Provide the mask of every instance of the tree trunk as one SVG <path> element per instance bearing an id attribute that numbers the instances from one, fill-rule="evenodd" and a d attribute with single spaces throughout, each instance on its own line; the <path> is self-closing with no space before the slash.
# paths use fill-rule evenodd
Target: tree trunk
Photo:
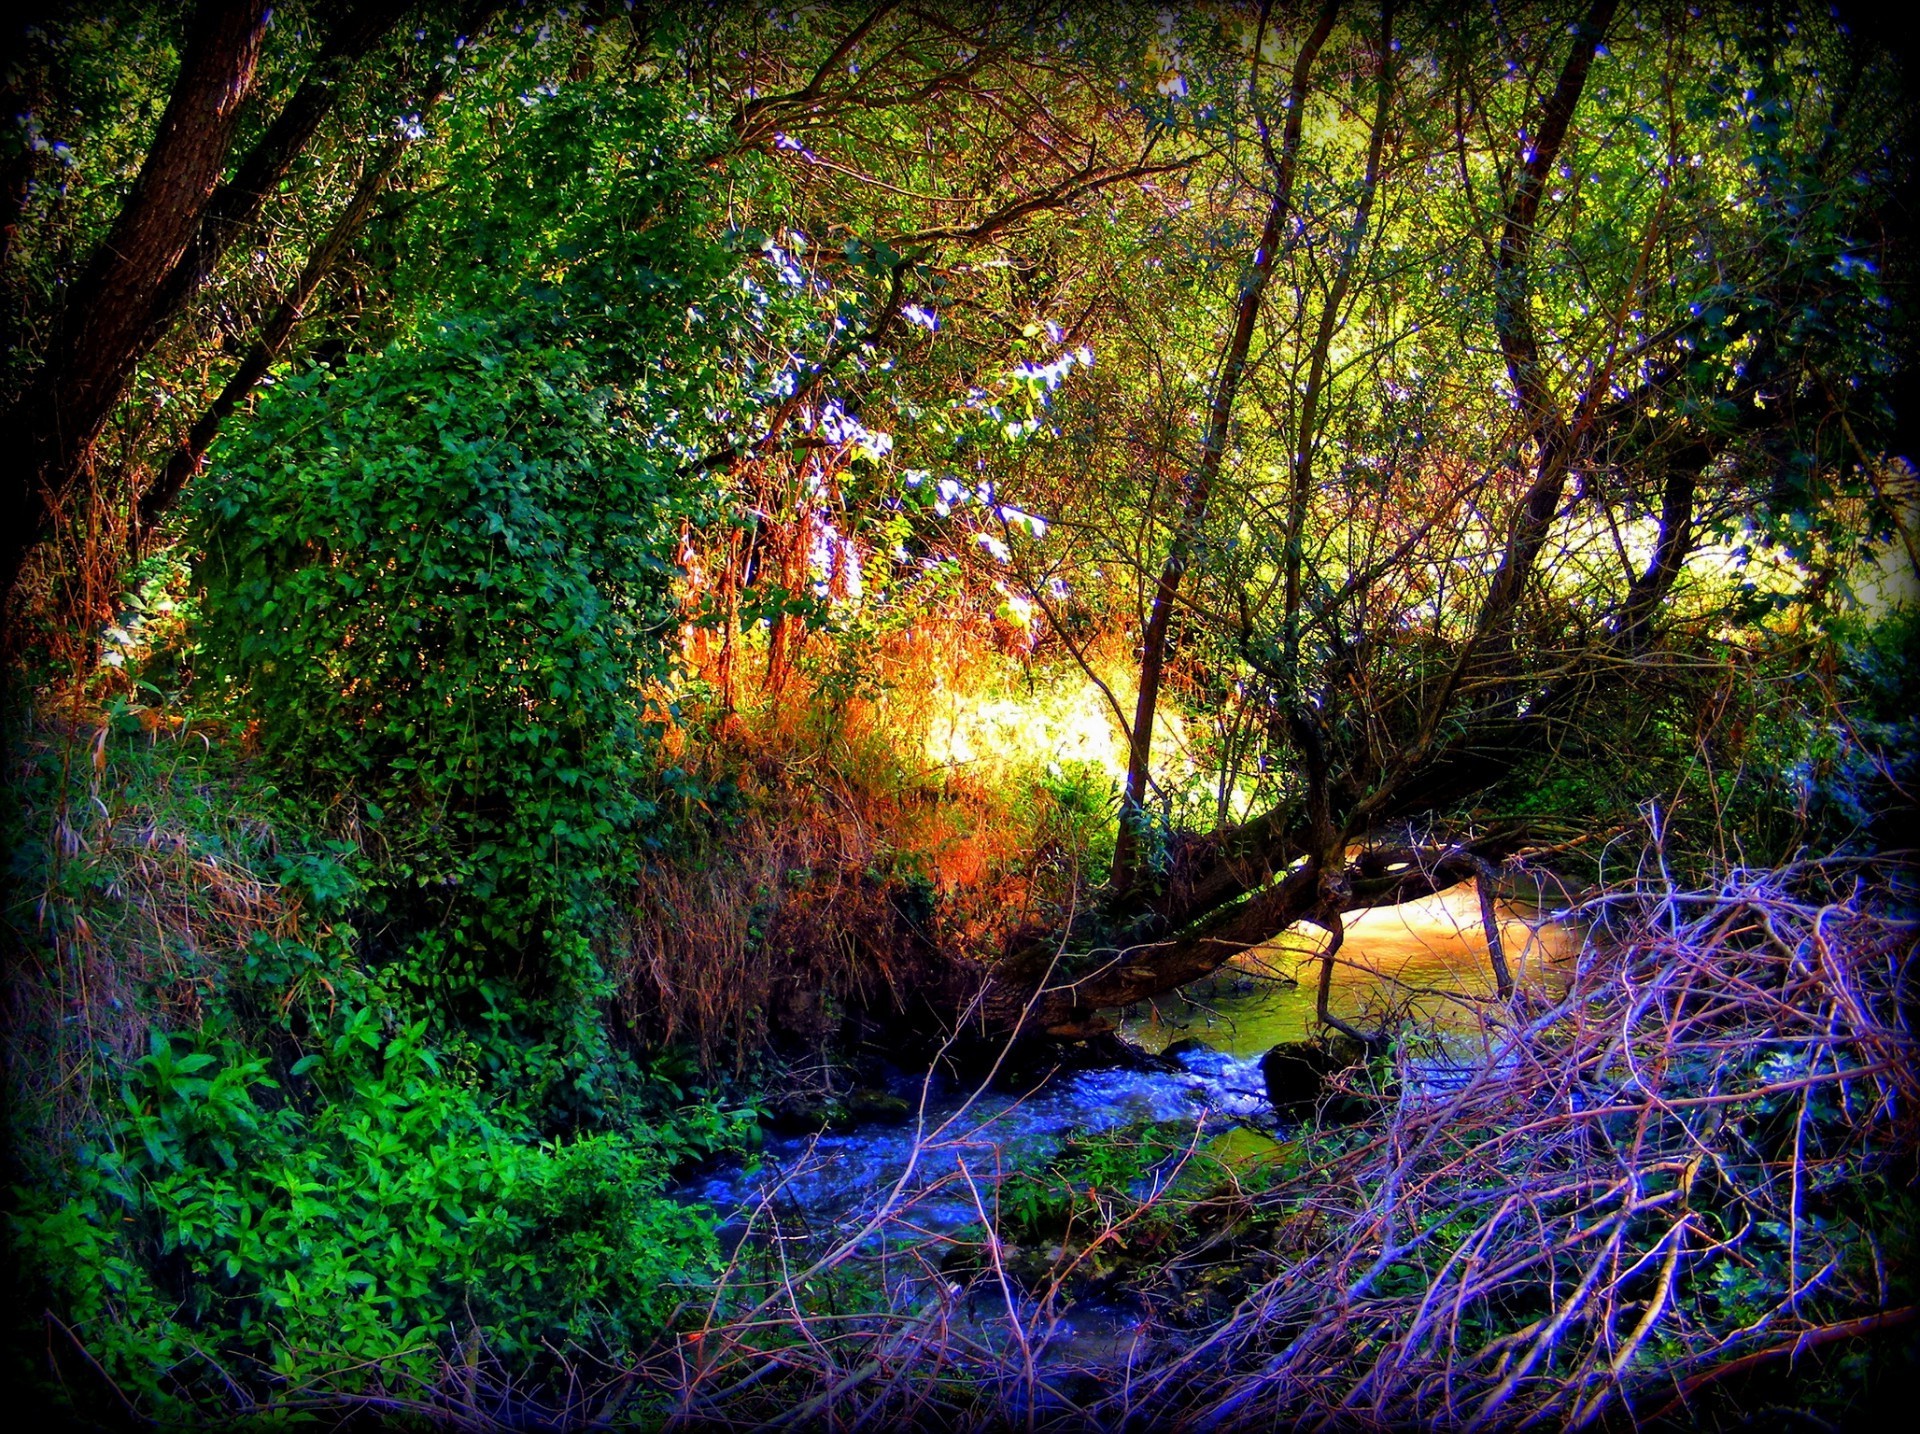
<path id="1" fill-rule="evenodd" d="M 1303 920 L 1320 920 L 1332 932 L 1342 911 L 1412 899 L 1476 875 L 1481 862 L 1500 859 L 1519 845 L 1518 833 L 1503 833 L 1391 862 L 1378 850 L 1348 862 L 1342 854 L 1347 839 L 1418 810 L 1431 811 L 1483 785 L 1550 729 L 1543 715 L 1486 724 L 1470 713 L 1461 733 L 1444 741 L 1439 736 L 1467 667 L 1517 606 L 1554 517 L 1569 469 L 1574 439 L 1546 382 L 1531 321 L 1529 268 L 1540 199 L 1584 89 L 1586 75 L 1618 0 L 1594 0 L 1537 123 L 1531 125 L 1519 182 L 1504 214 L 1496 267 L 1496 334 L 1538 448 L 1533 480 L 1523 496 L 1471 637 L 1412 738 L 1382 764 L 1377 782 L 1335 819 L 1327 807 L 1326 773 L 1314 777 L 1310 811 L 1274 811 L 1233 831 L 1195 840 L 1175 858 L 1192 862 L 1158 893 L 1138 890 L 1135 847 L 1115 856 L 1114 907 L 1144 909 L 1139 944 L 1124 944 L 1092 972 L 1033 995 L 1041 972 L 1024 949 L 996 971 L 986 1004 L 989 1014 L 1022 1018 L 1059 1036 L 1094 1030 L 1098 1012 L 1150 998 L 1214 971 L 1231 956 Z M 1133 736 L 1120 845 L 1137 839 L 1137 815 L 1145 790 L 1145 762 L 1171 610 L 1223 448 L 1226 422 L 1264 271 L 1243 292 L 1234 339 L 1229 345 L 1202 456 L 1155 599 L 1143 657 L 1141 702 Z M 1309 54 L 1296 70 L 1292 122 L 1300 118 Z M 1271 876 L 1296 856 L 1305 859 L 1276 882 Z M 1668 512 L 1675 518 L 1683 506 L 1677 485 Z M 1327 756 L 1309 741 L 1308 761 Z M 1671 522 L 1672 554 L 1683 551 Z"/>
<path id="2" fill-rule="evenodd" d="M 1617 0 L 1593 0 L 1550 97 L 1524 140 L 1519 181 L 1505 211 L 1495 266 L 1494 329 L 1535 447 L 1534 476 L 1511 523 L 1506 543 L 1469 637 L 1429 705 L 1416 735 L 1386 764 L 1371 792 L 1349 813 L 1348 831 L 1361 831 L 1379 819 L 1403 783 L 1434 755 L 1438 736 L 1467 672 L 1490 646 L 1498 653 L 1505 647 L 1500 637 L 1519 603 L 1552 526 L 1571 467 L 1576 440 L 1547 381 L 1532 320 L 1530 267 L 1540 200 L 1581 98 L 1591 62 L 1617 7 Z"/>
<path id="3" fill-rule="evenodd" d="M 1328 945 L 1321 953 L 1316 995 L 1316 1018 L 1319 1026 L 1336 1030 L 1365 1047 L 1374 1043 L 1368 1036 L 1348 1022 L 1332 1014 L 1330 1007 L 1332 979 L 1338 955 L 1345 942 L 1345 925 L 1343 909 L 1336 905 L 1325 911 L 1320 918 L 1329 937 Z"/>
<path id="4" fill-rule="evenodd" d="M 416 139 L 407 135 L 395 138 L 369 163 L 348 203 L 265 324 L 222 391 L 190 429 L 188 435 L 139 502 L 137 533 L 144 534 L 177 500 L 186 483 L 200 471 L 207 452 L 227 418 L 243 403 L 282 355 L 322 280 L 333 270 L 371 214 L 380 194 Z M 423 118 L 447 93 L 453 76 L 442 72 L 424 91 L 414 109 Z M 461 34 L 477 34 L 498 7 L 494 0 L 482 0 L 462 19 Z M 383 11 L 380 5 L 361 6 L 362 16 Z"/>
<path id="5" fill-rule="evenodd" d="M 1530 138 L 1518 184 L 1506 214 L 1495 267 L 1495 327 L 1508 372 L 1536 443 L 1535 479 L 1526 496 L 1482 613 L 1479 633 L 1483 638 L 1516 605 L 1552 523 L 1569 468 L 1571 435 L 1546 380 L 1532 321 L 1530 267 L 1540 201 L 1581 97 L 1594 55 L 1617 8 L 1617 0 L 1593 0 L 1554 90 Z"/>
<path id="6" fill-rule="evenodd" d="M 1098 964 L 1055 981 L 1059 940 L 1034 942 L 995 967 L 981 1010 L 989 1029 L 1039 1029 L 1059 1038 L 1082 1038 L 1105 1029 L 1098 1013 L 1148 1000 L 1211 974 L 1235 954 L 1266 941 L 1301 921 L 1316 922 L 1331 933 L 1342 913 L 1402 903 L 1448 888 L 1475 875 L 1480 861 L 1503 860 L 1520 848 L 1524 832 L 1514 827 L 1445 848 L 1371 848 L 1326 874 L 1310 859 L 1233 907 L 1194 915 L 1193 921 L 1171 938 L 1106 947 Z M 1358 1034 L 1336 1020 L 1328 1023 L 1358 1038 Z"/>
<path id="7" fill-rule="evenodd" d="M 348 8 L 330 32 L 310 74 L 207 204 L 193 240 L 154 296 L 138 346 L 143 356 L 160 342 L 190 302 L 208 282 L 229 247 L 256 222 L 267 198 L 283 181 L 336 101 L 340 84 L 358 60 L 391 28 L 406 7 L 403 0 L 361 0 Z"/>
<path id="8" fill-rule="evenodd" d="M 1171 621 L 1180 586 L 1203 526 L 1227 444 L 1228 429 L 1265 290 L 1276 260 L 1285 217 L 1290 208 L 1311 69 L 1332 28 L 1340 0 L 1328 0 L 1295 63 L 1281 148 L 1273 177 L 1275 186 L 1253 262 L 1236 302 L 1234 328 L 1223 356 L 1196 469 L 1190 478 L 1171 547 L 1158 578 L 1142 642 L 1139 689 L 1130 737 L 1128 767 L 1122 797 L 1111 884 L 1115 893 L 1125 893 L 1136 884 L 1153 732 Z"/>
<path id="9" fill-rule="evenodd" d="M 1504 1001 L 1513 994 L 1514 984 L 1506 956 L 1496 902 L 1496 886 L 1497 870 L 1493 863 L 1483 860 L 1476 863 L 1475 885 L 1477 899 L 1498 997 Z"/>
<path id="10" fill-rule="evenodd" d="M 25 558 L 44 534 L 57 501 L 83 473 L 94 441 L 123 395 L 139 358 L 155 299 L 193 240 L 225 166 L 237 120 L 253 82 L 267 15 L 266 0 L 204 0 L 194 14 L 172 95 L 140 174 L 112 229 L 75 285 L 50 353 L 36 381 L 18 398 L 3 427 L 16 458 L 0 512 L 0 600 L 10 600 Z"/>

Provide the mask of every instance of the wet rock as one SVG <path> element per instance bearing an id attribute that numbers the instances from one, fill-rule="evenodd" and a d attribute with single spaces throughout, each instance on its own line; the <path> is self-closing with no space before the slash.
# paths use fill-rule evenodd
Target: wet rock
<path id="1" fill-rule="evenodd" d="M 1341 1035 L 1328 1039 L 1284 1043 L 1273 1048 L 1261 1060 L 1261 1071 L 1270 1104 L 1278 1115 L 1296 1117 L 1308 1115 L 1317 1110 L 1331 1123 L 1349 1123 L 1364 1118 L 1375 1105 L 1370 1099 L 1341 1093 L 1322 1101 L 1337 1086 L 1340 1075 L 1364 1064 L 1369 1054 L 1368 1048 Z"/>
<path id="2" fill-rule="evenodd" d="M 884 1089 L 872 1088 L 857 1088 L 848 1092 L 843 1103 L 846 1117 L 850 1122 L 884 1124 L 903 1124 L 912 1116 L 913 1108 L 907 1100 Z"/>
<path id="3" fill-rule="evenodd" d="M 954 1285 L 969 1288 L 984 1280 L 989 1299 L 1000 1295 L 999 1281 L 1002 1274 L 1017 1295 L 1034 1295 L 1052 1292 L 1062 1248 L 1002 1243 L 992 1250 L 986 1243 L 957 1243 L 941 1261 L 941 1273 Z"/>
<path id="4" fill-rule="evenodd" d="M 1096 1041 L 1085 1042 L 1087 1068 L 1095 1069 L 1114 1068 L 1140 1072 L 1172 1072 L 1179 1069 L 1177 1061 L 1165 1054 L 1155 1054 L 1115 1034 Z"/>
<path id="5" fill-rule="evenodd" d="M 1047 1250 L 1038 1247 L 1010 1245 L 1003 1248 L 1001 1265 L 1016 1288 L 1030 1295 L 1038 1295 L 1049 1291 L 1053 1286 L 1056 1267 Z"/>
<path id="6" fill-rule="evenodd" d="M 762 1125 L 774 1134 L 797 1136 L 811 1135 L 844 1123 L 847 1118 L 847 1108 L 838 1098 L 823 1098 L 802 1094 L 789 1094 L 775 1098 L 762 1114 Z"/>
<path id="7" fill-rule="evenodd" d="M 1178 1061 L 1149 1052 L 1110 1031 L 1087 1039 L 1063 1041 L 1044 1037 L 1024 1037 L 998 1057 L 997 1086 L 1004 1090 L 1028 1090 L 1053 1076 L 1086 1071 L 1123 1070 L 1138 1072 L 1171 1073 L 1181 1069 Z"/>
<path id="8" fill-rule="evenodd" d="M 1294 1113 L 1310 1107 L 1324 1091 L 1329 1076 L 1353 1063 L 1349 1052 L 1336 1050 L 1330 1043 L 1300 1041 L 1277 1044 L 1261 1059 L 1261 1070 L 1270 1103 L 1280 1113 Z"/>
<path id="9" fill-rule="evenodd" d="M 844 1133 L 866 1125 L 900 1125 L 910 1119 L 914 1108 L 906 1099 L 881 1087 L 857 1086 L 842 1093 L 824 1094 L 818 1091 L 791 1091 L 775 1097 L 762 1115 L 762 1125 L 776 1135 L 803 1136 L 823 1132 Z"/>
<path id="10" fill-rule="evenodd" d="M 1212 1054 L 1215 1050 L 1210 1044 L 1196 1037 L 1182 1037 L 1172 1042 L 1164 1048 L 1162 1055 L 1167 1058 L 1176 1060 L 1192 1054 Z"/>

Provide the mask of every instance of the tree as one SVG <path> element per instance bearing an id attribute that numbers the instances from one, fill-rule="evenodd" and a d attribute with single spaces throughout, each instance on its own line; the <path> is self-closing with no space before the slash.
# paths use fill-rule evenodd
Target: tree
<path id="1" fill-rule="evenodd" d="M 1247 274 L 1236 298 L 1231 336 L 1220 360 L 1198 461 L 1184 485 L 1179 519 L 1155 588 L 1143 639 L 1137 702 L 1129 733 L 1129 754 L 1112 881 L 1123 893 L 1135 880 L 1156 710 L 1167 653 L 1168 631 L 1184 575 L 1203 527 L 1228 441 L 1229 428 L 1265 292 L 1278 257 L 1291 200 L 1313 66 L 1338 14 L 1337 0 L 1329 0 L 1301 47 L 1285 103 L 1286 117 L 1278 156 L 1270 148 L 1264 117 L 1259 118 L 1263 147 L 1270 161 L 1272 195 Z M 1258 91 L 1258 70 L 1270 6 L 1265 6 L 1254 42 L 1252 90 Z"/>
<path id="2" fill-rule="evenodd" d="M 1896 515 L 1839 437 L 1841 416 L 1884 424 L 1869 377 L 1883 360 L 1841 336 L 1883 332 L 1879 242 L 1864 184 L 1841 178 L 1849 163 L 1875 165 L 1890 114 L 1853 109 L 1862 56 L 1831 30 L 1748 27 L 1718 13 L 1654 32 L 1600 0 L 1569 29 L 1545 18 L 1495 36 L 1474 17 L 1406 16 L 1401 60 L 1377 66 L 1372 120 L 1309 116 L 1305 131 L 1323 201 L 1302 216 L 1272 285 L 1295 301 L 1249 352 L 1249 395 L 1260 411 L 1195 521 L 1173 525 L 1144 647 L 1142 699 L 1174 636 L 1193 668 L 1226 673 L 1257 733 L 1239 778 L 1246 818 L 1168 832 L 1153 880 L 1128 867 L 1106 914 L 1065 939 L 1093 953 L 1056 968 L 1057 941 L 1027 945 L 995 970 L 987 1002 L 999 1020 L 1076 1036 L 1101 1028 L 1098 1013 L 1177 987 L 1302 919 L 1326 926 L 1337 951 L 1345 911 L 1405 899 L 1470 877 L 1548 835 L 1509 782 L 1586 744 L 1633 740 L 1659 709 L 1621 699 L 1681 679 L 1743 592 L 1692 561 L 1709 538 L 1745 531 L 1818 563 L 1850 562 L 1862 535 L 1891 536 Z"/>
<path id="3" fill-rule="evenodd" d="M 229 175 L 229 152 L 254 86 L 269 14 L 265 3 L 205 0 L 188 21 L 172 94 L 133 189 L 63 303 L 36 373 L 22 386 L 0 423 L 18 460 L 10 471 L 3 502 L 6 537 L 0 541 L 0 590 L 9 602 L 23 562 L 46 535 L 59 502 L 90 481 L 92 449 L 140 364 L 208 281 L 225 251 L 249 228 L 332 107 L 343 75 L 397 19 L 401 6 L 386 0 L 354 5 L 341 12 L 306 79 Z"/>

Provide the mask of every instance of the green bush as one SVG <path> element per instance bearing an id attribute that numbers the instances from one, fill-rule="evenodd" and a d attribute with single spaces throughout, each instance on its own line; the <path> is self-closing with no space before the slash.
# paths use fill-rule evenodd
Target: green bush
<path id="1" fill-rule="evenodd" d="M 366 1007 L 344 1019 L 325 1053 L 301 1060 L 283 1083 L 238 1041 L 160 1035 L 123 1083 L 105 1141 L 82 1150 L 70 1190 L 26 1192 L 16 1231 L 90 1354 L 151 1413 L 180 1416 L 200 1398 L 225 1403 L 229 1380 L 263 1398 L 290 1385 L 319 1385 L 337 1394 L 409 1377 L 430 1384 L 459 1345 L 479 1345 L 536 1377 L 551 1350 L 617 1355 L 668 1325 L 688 1283 L 710 1274 L 716 1253 L 711 1216 L 660 1193 L 680 1145 L 639 1131 L 542 1143 L 435 1058 L 422 1021 L 388 1037 Z"/>
<path id="2" fill-rule="evenodd" d="M 664 671 L 671 544 L 685 516 L 671 473 L 650 449 L 648 420 L 618 391 L 595 382 L 583 354 L 503 319 L 446 321 L 416 343 L 288 381 L 266 401 L 209 486 L 202 516 L 203 660 L 236 710 L 257 719 L 266 751 L 362 833 L 378 869 L 373 901 L 411 990 L 445 1009 L 500 1021 L 520 994 L 546 1000 L 591 994 L 598 975 L 583 931 L 607 880 L 629 870 L 655 810 L 647 795 L 654 772 L 642 684 Z"/>
<path id="3" fill-rule="evenodd" d="M 712 1272 L 712 1215 L 664 1194 L 675 1167 L 741 1143 L 755 1131 L 750 1115 L 722 1110 L 661 1058 L 628 1086 L 620 1127 L 554 1137 L 535 1102 L 487 1077 L 476 1042 L 399 1000 L 355 956 L 356 849 L 311 831 L 228 741 L 150 735 L 130 717 L 97 734 L 33 731 L 15 754 L 14 927 L 45 944 L 17 974 L 7 1117 L 15 1184 L 7 1236 L 19 1258 L 21 1323 L 9 1330 L 24 1352 L 48 1348 L 36 1312 L 51 1309 L 71 1333 L 54 1341 L 68 1398 L 116 1400 L 90 1371 L 96 1363 L 141 1415 L 188 1428 L 285 1395 L 325 1397 L 431 1379 L 476 1348 L 535 1390 L 554 1373 L 554 1351 L 624 1357 L 668 1328 L 685 1292 Z M 29 1386 L 46 1372 L 21 1360 L 9 1372 Z M 555 1061 L 551 1039 L 530 1050 L 526 1062 Z"/>
<path id="4" fill-rule="evenodd" d="M 1830 634 L 1835 654 L 1832 688 L 1835 710 L 1824 725 L 1809 724 L 1800 756 L 1788 770 L 1801 805 L 1838 842 L 1863 842 L 1892 849 L 1911 845 L 1911 834 L 1902 830 L 1920 772 L 1920 610 L 1902 606 L 1874 620 L 1857 617 L 1834 623 Z"/>

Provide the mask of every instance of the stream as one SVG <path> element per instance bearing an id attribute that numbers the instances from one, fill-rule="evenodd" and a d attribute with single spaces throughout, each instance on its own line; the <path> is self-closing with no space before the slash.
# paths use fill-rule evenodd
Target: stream
<path id="1" fill-rule="evenodd" d="M 1041 1166 L 1075 1137 L 1148 1123 L 1180 1122 L 1185 1152 L 1236 1169 L 1274 1156 L 1284 1134 L 1266 1097 L 1259 1059 L 1273 1046 L 1313 1035 L 1318 964 L 1314 941 L 1292 934 L 1243 955 L 1207 980 L 1122 1015 L 1124 1038 L 1175 1063 L 1169 1070 L 1099 1069 L 1058 1072 L 1032 1090 L 962 1089 L 936 1075 L 897 1077 L 890 1093 L 908 1112 L 811 1135 L 768 1134 L 757 1160 L 727 1164 L 682 1183 L 679 1194 L 720 1212 L 722 1247 L 763 1273 L 804 1267 L 836 1246 L 853 1250 L 899 1312 L 944 1306 L 947 1329 L 990 1366 L 994 1352 L 1024 1355 L 1047 1374 L 1031 1395 L 1043 1403 L 1077 1380 L 1091 1388 L 1143 1359 L 1161 1334 L 1134 1295 L 1102 1284 L 1049 1295 L 1045 1268 L 1060 1257 L 1060 1248 L 1001 1246 L 1010 1281 L 986 1277 L 952 1283 L 940 1261 L 950 1235 L 975 1250 L 996 1220 L 1005 1178 Z M 1469 884 L 1416 902 L 1367 912 L 1349 922 L 1329 1002 L 1334 1013 L 1368 1024 L 1395 1010 L 1411 1012 L 1437 1033 L 1444 1058 L 1471 1066 L 1481 1035 L 1472 1004 L 1494 993 L 1476 894 Z M 1554 962 L 1574 945 L 1564 928 L 1509 908 L 1503 912 L 1502 938 L 1514 976 L 1522 983 L 1554 983 Z M 1174 1155 L 1134 1183 L 1136 1196 L 1173 1175 L 1181 1157 Z"/>
<path id="2" fill-rule="evenodd" d="M 1290 932 L 1279 941 L 1243 954 L 1209 979 L 1124 1013 L 1120 1034 L 1149 1053 L 1169 1052 L 1178 1066 L 1170 1071 L 1101 1069 L 1059 1073 L 1029 1092 L 963 1089 L 937 1075 L 898 1077 L 891 1091 L 910 1111 L 908 1119 L 872 1120 L 816 1135 L 769 1135 L 757 1161 L 724 1165 L 684 1183 L 680 1193 L 720 1210 L 737 1239 L 755 1209 L 818 1233 L 862 1219 L 899 1187 L 914 1200 L 914 1225 L 935 1233 L 980 1223 L 1004 1174 L 1048 1159 L 1068 1138 L 1148 1122 L 1192 1122 L 1196 1140 L 1212 1141 L 1236 1131 L 1274 1128 L 1259 1063 L 1267 1049 L 1313 1034 L 1318 964 L 1314 940 Z M 1408 1010 L 1440 1029 L 1477 1030 L 1472 1004 L 1493 995 L 1493 983 L 1475 890 L 1469 883 L 1418 901 L 1369 911 L 1350 919 L 1330 998 L 1333 1013 L 1370 1025 L 1390 1009 Z M 1509 907 L 1502 912 L 1503 941 L 1517 981 L 1542 982 L 1569 944 L 1564 929 Z"/>

